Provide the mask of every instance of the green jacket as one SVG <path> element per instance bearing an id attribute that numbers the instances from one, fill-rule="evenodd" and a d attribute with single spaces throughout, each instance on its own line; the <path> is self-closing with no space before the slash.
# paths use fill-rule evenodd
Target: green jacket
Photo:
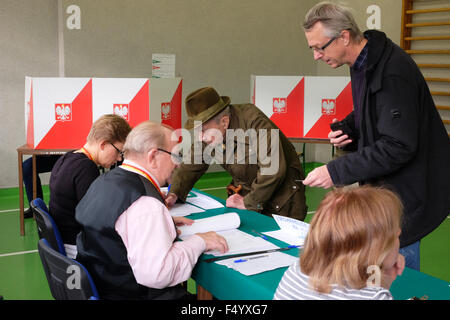
<path id="1" fill-rule="evenodd" d="M 215 152 L 210 152 L 219 162 L 224 169 L 229 172 L 233 179 L 231 183 L 235 186 L 241 185 L 243 190 L 239 193 L 244 197 L 244 203 L 247 209 L 267 214 L 276 214 L 295 218 L 303 221 L 307 211 L 304 185 L 299 181 L 294 181 L 304 179 L 304 174 L 297 154 L 292 144 L 280 130 L 278 132 L 278 141 L 271 141 L 271 129 L 278 129 L 276 125 L 261 111 L 254 104 L 240 104 L 238 105 L 230 105 L 230 118 L 229 129 L 235 130 L 240 129 L 243 138 L 245 132 L 251 132 L 256 133 L 258 139 L 250 139 L 251 134 L 245 135 L 245 140 L 239 137 L 238 131 L 234 131 L 234 139 L 225 139 L 229 145 L 224 145 L 218 157 Z M 183 164 L 175 170 L 172 180 L 171 191 L 177 195 L 180 200 L 185 201 L 187 195 L 197 181 L 207 170 L 210 162 L 204 160 L 201 164 Z M 267 149 L 260 147 L 261 141 L 267 141 Z M 274 162 L 268 161 L 278 159 L 278 171 Z M 267 133 L 265 136 L 261 130 L 265 128 Z M 254 145 L 252 141 L 258 141 Z M 278 154 L 276 149 L 278 144 Z"/>

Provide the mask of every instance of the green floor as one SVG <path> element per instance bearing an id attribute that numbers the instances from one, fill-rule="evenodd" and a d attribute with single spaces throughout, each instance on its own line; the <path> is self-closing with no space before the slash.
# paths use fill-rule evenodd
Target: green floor
<path id="1" fill-rule="evenodd" d="M 25 236 L 20 236 L 19 227 L 19 211 L 18 188 L 0 189 L 0 224 L 1 228 L 0 237 L 0 293 L 6 300 L 19 299 L 52 299 L 37 251 L 37 244 L 38 238 L 34 219 L 25 219 Z M 421 241 L 421 271 L 428 274 L 450 282 L 450 221 L 448 217 L 435 231 Z M 197 183 L 195 187 L 220 198 L 226 198 L 225 186 L 229 183 L 230 179 L 226 173 L 211 173 L 206 175 Z M 305 221 L 310 221 L 316 208 L 326 191 L 315 188 L 306 188 L 306 195 L 309 213 Z M 48 204 L 48 189 L 44 186 L 44 199 Z M 307 164 L 307 172 L 315 165 Z M 189 282 L 190 291 L 193 283 Z"/>

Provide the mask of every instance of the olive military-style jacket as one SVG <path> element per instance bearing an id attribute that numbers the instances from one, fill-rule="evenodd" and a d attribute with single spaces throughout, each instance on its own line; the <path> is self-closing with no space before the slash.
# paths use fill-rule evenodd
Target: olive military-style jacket
<path id="1" fill-rule="evenodd" d="M 242 188 L 240 193 L 244 198 L 245 207 L 249 210 L 260 212 L 267 215 L 276 214 L 304 220 L 307 209 L 305 199 L 305 187 L 300 180 L 304 180 L 304 174 L 297 154 L 292 144 L 271 120 L 253 104 L 240 104 L 238 105 L 230 105 L 230 122 L 223 145 L 212 151 L 210 146 L 203 145 L 203 155 L 201 163 L 194 162 L 195 153 L 194 144 L 191 149 L 191 164 L 184 163 L 174 172 L 170 191 L 176 194 L 180 200 L 185 201 L 187 195 L 197 181 L 207 170 L 211 162 L 210 154 L 232 177 L 232 184 L 237 187 L 241 184 Z"/>

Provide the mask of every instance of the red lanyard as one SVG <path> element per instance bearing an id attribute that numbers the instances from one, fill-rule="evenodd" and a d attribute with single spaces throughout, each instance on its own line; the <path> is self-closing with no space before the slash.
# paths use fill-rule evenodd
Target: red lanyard
<path id="1" fill-rule="evenodd" d="M 82 146 L 81 150 L 87 157 L 88 155 L 88 157 L 91 161 L 95 162 L 92 156 L 89 152 L 88 150 L 83 147 Z"/>
<path id="2" fill-rule="evenodd" d="M 146 177 L 155 187 L 163 199 L 165 199 L 165 198 L 157 184 L 151 177 L 149 174 L 142 170 L 136 167 L 129 164 L 122 164 L 121 167 L 127 168 L 137 173 L 139 173 Z M 167 205 L 164 201 L 164 203 L 166 206 L 167 208 Z"/>

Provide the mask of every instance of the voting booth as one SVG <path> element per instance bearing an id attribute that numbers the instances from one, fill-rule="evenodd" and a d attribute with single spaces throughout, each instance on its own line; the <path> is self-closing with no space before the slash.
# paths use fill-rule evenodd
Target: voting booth
<path id="1" fill-rule="evenodd" d="M 171 126 L 175 129 L 181 128 L 182 84 L 182 78 L 159 79 L 137 78 L 45 78 L 25 77 L 25 125 L 27 144 L 35 149 L 76 149 L 83 146 L 93 122 L 105 114 L 116 114 L 122 116 L 133 127 L 145 120 L 150 120 L 163 123 Z"/>
<path id="2" fill-rule="evenodd" d="M 328 139 L 329 125 L 335 117 L 340 121 L 353 110 L 353 106 L 350 77 L 326 77 L 304 76 L 253 76 L 251 78 L 251 101 L 270 118 L 288 138 Z"/>

